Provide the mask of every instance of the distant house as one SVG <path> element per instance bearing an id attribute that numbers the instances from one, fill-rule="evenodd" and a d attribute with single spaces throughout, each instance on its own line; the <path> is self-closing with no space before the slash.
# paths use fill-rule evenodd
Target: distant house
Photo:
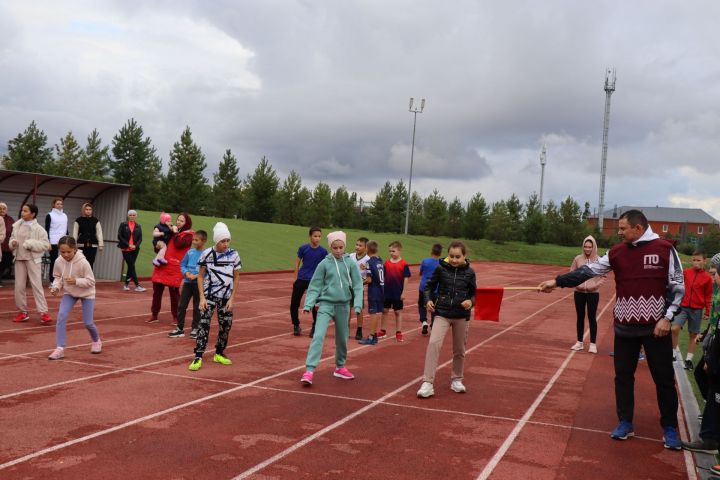
<path id="1" fill-rule="evenodd" d="M 665 207 L 644 207 L 620 206 L 605 211 L 603 215 L 603 236 L 610 236 L 617 233 L 618 225 L 618 218 L 623 212 L 633 209 L 639 209 L 645 214 L 654 232 L 663 237 L 670 237 L 683 242 L 701 238 L 712 225 L 718 225 L 719 221 L 701 209 Z M 592 226 L 597 225 L 597 216 L 593 215 L 587 219 Z"/>

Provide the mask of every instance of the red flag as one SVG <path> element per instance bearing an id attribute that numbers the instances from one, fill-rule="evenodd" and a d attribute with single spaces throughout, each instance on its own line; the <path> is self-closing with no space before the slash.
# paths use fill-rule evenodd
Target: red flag
<path id="1" fill-rule="evenodd" d="M 504 292 L 504 287 L 483 287 L 476 289 L 475 306 L 475 314 L 474 318 L 477 320 L 485 320 L 499 322 L 499 317 L 500 309 Z"/>

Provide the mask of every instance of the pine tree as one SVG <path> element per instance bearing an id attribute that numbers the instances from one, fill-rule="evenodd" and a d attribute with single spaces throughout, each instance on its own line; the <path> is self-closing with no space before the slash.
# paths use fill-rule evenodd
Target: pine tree
<path id="1" fill-rule="evenodd" d="M 283 182 L 282 186 L 277 190 L 275 204 L 276 204 L 274 222 L 283 224 L 298 225 L 303 224 L 303 220 L 308 207 L 307 202 L 310 196 L 306 189 L 302 186 L 302 182 L 301 178 L 297 172 L 292 170 Z"/>
<path id="2" fill-rule="evenodd" d="M 421 234 L 423 230 L 423 199 L 416 191 L 411 193 L 410 202 L 410 213 L 408 233 L 414 235 Z"/>
<path id="3" fill-rule="evenodd" d="M 582 215 L 582 220 L 587 220 L 591 214 L 590 208 L 590 204 L 587 200 L 584 204 L 584 207 Z"/>
<path id="4" fill-rule="evenodd" d="M 544 214 L 544 219 L 543 223 L 544 227 L 543 232 L 543 241 L 547 243 L 558 243 L 559 233 L 558 231 L 562 221 L 556 205 L 553 200 L 549 200 L 545 205 Z"/>
<path id="5" fill-rule="evenodd" d="M 345 186 L 340 186 L 334 193 L 332 199 L 332 225 L 339 228 L 346 228 L 353 225 L 355 213 L 355 206 Z"/>
<path id="6" fill-rule="evenodd" d="M 523 221 L 523 237 L 526 242 L 531 245 L 534 245 L 542 241 L 543 237 L 543 216 L 540 207 L 539 198 L 537 194 L 533 193 L 528 200 L 525 210 L 525 217 Z"/>
<path id="7" fill-rule="evenodd" d="M 561 245 L 571 246 L 581 243 L 584 235 L 584 227 L 581 218 L 581 210 L 579 204 L 572 199 L 569 195 L 561 204 L 559 208 L 560 222 L 558 229 L 558 235 L 557 242 Z"/>
<path id="8" fill-rule="evenodd" d="M 480 239 L 485 237 L 489 216 L 489 208 L 484 198 L 481 193 L 476 193 L 468 203 L 465 215 L 463 219 L 463 236 L 470 239 Z"/>
<path id="9" fill-rule="evenodd" d="M 369 218 L 369 225 L 370 229 L 376 232 L 386 232 L 391 231 L 390 226 L 390 215 L 389 206 L 393 193 L 393 188 L 389 181 L 387 181 L 376 195 L 373 205 L 368 214 Z"/>
<path id="10" fill-rule="evenodd" d="M 519 238 L 522 230 L 523 213 L 523 206 L 518 197 L 513 193 L 509 199 L 505 202 L 512 227 L 512 235 L 517 238 Z"/>
<path id="11" fill-rule="evenodd" d="M 239 214 L 240 205 L 241 182 L 236 158 L 232 153 L 230 149 L 227 149 L 218 168 L 218 172 L 213 175 L 214 184 L 212 188 L 212 209 L 215 215 L 225 218 L 231 218 Z"/>
<path id="12" fill-rule="evenodd" d="M 487 231 L 487 238 L 497 243 L 502 244 L 509 240 L 511 240 L 513 227 L 507 207 L 506 201 L 499 201 L 493 204 L 490 214 Z"/>
<path id="13" fill-rule="evenodd" d="M 102 146 L 102 141 L 96 128 L 88 135 L 85 149 L 81 152 L 81 156 L 78 177 L 91 180 L 104 181 L 109 181 L 110 160 L 109 151 L 109 146 Z"/>
<path id="14" fill-rule="evenodd" d="M 316 186 L 312 194 L 308 214 L 309 224 L 322 227 L 330 226 L 332 219 L 332 192 L 329 186 L 323 182 L 319 182 Z"/>
<path id="15" fill-rule="evenodd" d="M 132 187 L 132 202 L 135 207 L 144 209 L 155 210 L 160 207 L 161 188 L 163 179 L 162 174 L 162 162 L 158 156 L 150 138 L 144 138 L 143 129 L 132 117 L 113 138 L 112 147 L 113 158 L 110 163 L 113 173 L 114 181 L 119 183 L 128 184 Z"/>
<path id="16" fill-rule="evenodd" d="M 462 234 L 462 221 L 465 215 L 465 211 L 459 199 L 456 197 L 450 204 L 448 207 L 448 218 L 445 231 L 446 235 L 455 238 L 459 238 Z"/>
<path id="17" fill-rule="evenodd" d="M 424 234 L 432 236 L 438 236 L 442 234 L 448 217 L 447 203 L 443 196 L 439 193 L 437 189 L 434 189 L 432 194 L 424 200 L 423 210 L 424 220 L 423 218 Z"/>
<path id="18" fill-rule="evenodd" d="M 70 130 L 61 140 L 59 145 L 54 146 L 56 153 L 56 159 L 50 164 L 46 166 L 46 170 L 55 175 L 64 177 L 81 178 L 86 178 L 81 176 L 81 159 L 82 151 L 80 146 Z"/>
<path id="19" fill-rule="evenodd" d="M 263 155 L 252 176 L 248 175 L 245 182 L 244 195 L 244 209 L 247 220 L 265 222 L 271 222 L 275 215 L 275 195 L 278 189 L 279 181 L 277 174 L 270 164 L 267 158 Z"/>
<path id="20" fill-rule="evenodd" d="M 404 232 L 404 227 L 406 215 L 407 201 L 407 189 L 402 180 L 399 180 L 393 189 L 388 206 L 390 224 L 388 230 L 397 233 Z"/>
<path id="21" fill-rule="evenodd" d="M 164 208 L 170 211 L 177 212 L 186 211 L 192 213 L 202 213 L 208 202 L 206 186 L 208 182 L 203 173 L 207 166 L 204 155 L 198 145 L 193 141 L 190 127 L 186 126 L 181 135 L 179 142 L 175 142 L 169 155 L 168 172 L 164 182 L 165 202 Z"/>
<path id="22" fill-rule="evenodd" d="M 19 134 L 8 142 L 7 153 L 4 157 L 3 161 L 3 165 L 5 169 L 36 173 L 48 173 L 47 168 L 51 165 L 53 157 L 52 148 L 47 146 L 47 135 L 41 130 L 39 130 L 34 120 L 33 120 L 23 133 Z"/>

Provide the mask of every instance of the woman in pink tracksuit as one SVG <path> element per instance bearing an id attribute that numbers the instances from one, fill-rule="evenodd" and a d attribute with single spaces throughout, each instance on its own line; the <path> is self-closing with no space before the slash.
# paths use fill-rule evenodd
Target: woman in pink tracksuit
<path id="1" fill-rule="evenodd" d="M 599 289 L 606 279 L 606 275 L 601 275 L 590 279 L 577 286 L 574 293 L 574 298 L 577 316 L 577 341 L 570 349 L 577 351 L 583 350 L 584 322 L 586 307 L 590 333 L 590 343 L 588 349 L 589 353 L 597 353 L 596 341 L 597 329 L 596 313 L 599 302 Z M 583 253 L 575 257 L 570 268 L 570 272 L 598 259 L 597 248 L 597 243 L 593 236 L 587 236 L 583 241 L 582 249 Z"/>

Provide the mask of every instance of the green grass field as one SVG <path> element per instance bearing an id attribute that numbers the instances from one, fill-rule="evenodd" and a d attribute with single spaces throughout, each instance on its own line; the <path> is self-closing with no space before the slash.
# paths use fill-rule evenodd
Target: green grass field
<path id="1" fill-rule="evenodd" d="M 243 271 L 248 272 L 293 269 L 298 247 L 308 241 L 308 227 L 285 225 L 199 216 L 192 216 L 194 230 L 204 229 L 212 239 L 212 227 L 220 219 L 228 225 L 232 235 L 232 246 L 238 250 L 243 261 Z M 530 245 L 520 242 L 509 242 L 502 245 L 486 240 L 466 241 L 469 252 L 468 257 L 473 260 L 519 262 L 543 264 L 570 265 L 574 256 L 580 252 L 580 244 L 576 247 L 565 247 L 546 244 Z M 403 245 L 403 257 L 410 263 L 418 263 L 424 258 L 428 257 L 432 243 L 440 242 L 445 248 L 452 239 L 448 237 L 408 236 L 400 234 L 377 233 L 348 229 L 348 251 L 353 252 L 355 239 L 363 235 L 380 243 L 380 254 L 384 259 L 387 255 L 387 245 L 394 240 L 400 240 Z M 151 243 L 151 232 L 159 217 L 160 212 L 138 211 L 138 222 L 142 225 L 144 238 L 137 264 L 137 269 L 140 276 L 151 276 L 153 253 Z M 323 228 L 324 234 L 329 233 L 332 228 Z"/>

